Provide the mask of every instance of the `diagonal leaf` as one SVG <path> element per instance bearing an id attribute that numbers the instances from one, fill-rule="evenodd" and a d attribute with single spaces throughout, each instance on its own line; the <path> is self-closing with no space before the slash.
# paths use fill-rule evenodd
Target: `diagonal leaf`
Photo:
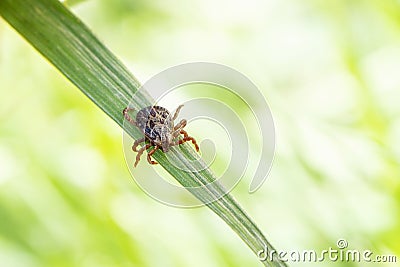
<path id="1" fill-rule="evenodd" d="M 122 111 L 129 103 L 135 107 L 144 107 L 154 102 L 143 90 L 138 91 L 140 84 L 115 56 L 96 38 L 88 28 L 61 3 L 55 0 L 0 0 L 0 15 L 13 27 L 33 46 L 100 108 L 131 136 L 137 138 L 141 136 L 140 130 L 123 123 Z M 192 188 L 197 186 L 206 185 L 215 180 L 213 173 L 208 169 L 198 172 L 185 172 L 173 166 L 161 151 L 154 154 L 155 159 L 181 184 L 204 203 L 227 223 L 251 249 L 256 254 L 263 249 L 274 250 L 261 231 L 231 196 L 224 189 L 218 182 L 195 192 Z M 171 158 L 189 169 L 197 170 L 204 165 L 201 161 L 196 162 L 189 161 L 187 157 L 195 157 L 195 153 L 190 146 L 182 146 L 182 149 L 171 149 L 170 154 Z M 275 256 L 272 260 L 261 261 L 266 266 L 287 266 Z M 216 201 L 210 201 L 224 195 Z"/>

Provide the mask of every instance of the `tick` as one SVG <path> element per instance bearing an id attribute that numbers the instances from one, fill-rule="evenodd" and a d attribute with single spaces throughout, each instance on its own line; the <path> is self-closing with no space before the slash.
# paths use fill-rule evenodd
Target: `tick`
<path id="1" fill-rule="evenodd" d="M 196 151 L 200 151 L 195 139 L 187 134 L 187 132 L 183 129 L 188 122 L 183 118 L 178 124 L 174 125 L 174 121 L 177 117 L 183 105 L 180 105 L 172 117 L 170 113 L 166 108 L 159 106 L 149 106 L 139 110 L 136 115 L 136 119 L 133 119 L 128 113 L 134 109 L 128 107 L 123 110 L 123 114 L 126 120 L 133 125 L 139 128 L 144 135 L 144 137 L 135 141 L 132 147 L 133 152 L 138 152 L 134 166 L 136 167 L 144 151 L 152 147 L 154 148 L 148 152 L 147 161 L 151 164 L 157 164 L 157 162 L 153 161 L 151 157 L 158 149 L 161 149 L 164 153 L 169 151 L 169 148 L 173 146 L 182 144 L 188 141 L 191 141 L 195 147 Z M 143 143 L 143 145 L 139 150 L 138 146 Z M 177 138 L 182 134 L 183 138 L 179 139 Z"/>

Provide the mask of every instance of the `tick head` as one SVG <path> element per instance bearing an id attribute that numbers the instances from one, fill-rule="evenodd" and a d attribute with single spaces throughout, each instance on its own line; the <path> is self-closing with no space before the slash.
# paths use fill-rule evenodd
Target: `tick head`
<path id="1" fill-rule="evenodd" d="M 163 152 L 167 152 L 169 151 L 170 143 L 171 138 L 169 134 L 164 135 L 161 139 L 161 144 Z"/>

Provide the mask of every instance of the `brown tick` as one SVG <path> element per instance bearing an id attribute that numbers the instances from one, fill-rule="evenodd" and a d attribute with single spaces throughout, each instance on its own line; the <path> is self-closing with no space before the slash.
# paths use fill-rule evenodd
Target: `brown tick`
<path id="1" fill-rule="evenodd" d="M 133 151 L 138 152 L 134 166 L 136 167 L 143 152 L 153 146 L 153 149 L 148 152 L 147 159 L 150 164 L 158 164 L 150 158 L 159 148 L 164 152 L 168 152 L 171 146 L 179 145 L 188 141 L 191 141 L 198 152 L 199 148 L 195 139 L 187 134 L 187 132 L 182 129 L 186 126 L 187 122 L 184 118 L 176 125 L 174 127 L 174 121 L 177 117 L 183 105 L 179 105 L 172 118 L 169 111 L 163 107 L 159 106 L 149 106 L 142 109 L 137 113 L 135 120 L 131 118 L 128 112 L 134 109 L 128 108 L 123 109 L 123 114 L 126 120 L 139 128 L 144 135 L 144 137 L 135 141 L 132 147 Z M 138 150 L 137 148 L 141 143 L 145 144 Z M 184 135 L 182 139 L 177 139 L 180 134 Z"/>

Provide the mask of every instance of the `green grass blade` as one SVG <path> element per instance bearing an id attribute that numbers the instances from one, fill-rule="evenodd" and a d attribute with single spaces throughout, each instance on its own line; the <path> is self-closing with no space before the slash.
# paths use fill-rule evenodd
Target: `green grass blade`
<path id="1" fill-rule="evenodd" d="M 133 107 L 142 107 L 153 103 L 151 98 L 144 91 L 137 92 L 140 84 L 115 56 L 92 34 L 90 30 L 61 3 L 55 0 L 0 0 L 0 15 L 13 27 L 33 46 L 100 108 L 107 114 L 130 135 L 135 138 L 141 137 L 141 133 L 135 128 L 123 123 L 122 111 L 130 102 Z M 224 188 L 216 182 L 200 191 L 195 191 L 190 188 L 205 185 L 216 179 L 209 168 L 199 172 L 185 172 L 173 166 L 162 152 L 157 151 L 153 156 L 176 180 L 203 202 L 227 223 L 255 253 L 264 248 L 273 249 L 261 231 L 231 196 L 227 194 L 216 201 L 208 203 L 225 192 Z M 191 162 L 186 158 L 196 156 L 191 146 L 183 146 L 179 150 L 175 148 L 168 152 L 172 159 L 190 169 L 196 169 L 204 163 L 201 162 Z M 287 266 L 275 257 L 273 261 L 263 261 L 264 266 Z"/>

